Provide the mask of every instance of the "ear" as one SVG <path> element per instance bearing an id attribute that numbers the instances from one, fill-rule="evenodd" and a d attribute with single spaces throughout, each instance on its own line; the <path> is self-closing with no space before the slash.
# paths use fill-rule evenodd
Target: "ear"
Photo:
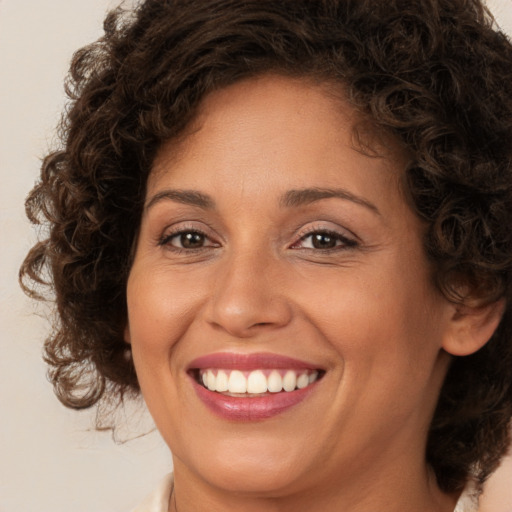
<path id="1" fill-rule="evenodd" d="M 501 299 L 488 305 L 480 306 L 472 306 L 458 305 L 454 307 L 454 312 L 450 322 L 450 326 L 445 332 L 442 345 L 446 352 L 456 356 L 464 356 L 469 355 L 477 351 L 487 343 L 497 328 L 503 315 L 505 307 L 505 300 Z"/>

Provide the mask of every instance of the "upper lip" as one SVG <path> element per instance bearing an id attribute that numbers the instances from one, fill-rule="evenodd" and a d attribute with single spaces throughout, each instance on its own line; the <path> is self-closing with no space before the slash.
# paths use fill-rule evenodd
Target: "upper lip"
<path id="1" fill-rule="evenodd" d="M 188 366 L 188 370 L 192 370 L 213 368 L 249 371 L 260 369 L 307 369 L 320 370 L 323 369 L 313 363 L 277 354 L 269 353 L 257 353 L 249 354 L 226 352 L 219 352 L 206 355 L 194 359 Z"/>

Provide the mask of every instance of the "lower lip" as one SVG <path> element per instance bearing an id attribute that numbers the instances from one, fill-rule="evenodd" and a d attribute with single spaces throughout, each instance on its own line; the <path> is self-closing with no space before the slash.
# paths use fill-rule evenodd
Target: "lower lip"
<path id="1" fill-rule="evenodd" d="M 222 418 L 227 420 L 243 422 L 248 422 L 262 420 L 274 417 L 301 403 L 311 392 L 316 386 L 317 382 L 311 384 L 305 388 L 295 390 L 291 392 L 281 392 L 273 394 L 269 394 L 259 397 L 234 397 L 211 391 L 202 386 L 192 379 L 197 395 L 201 400 L 213 413 Z"/>

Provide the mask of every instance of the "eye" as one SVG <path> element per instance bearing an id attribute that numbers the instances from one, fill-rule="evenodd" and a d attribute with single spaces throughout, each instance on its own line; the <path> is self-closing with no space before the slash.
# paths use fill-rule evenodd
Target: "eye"
<path id="1" fill-rule="evenodd" d="M 217 247 L 218 245 L 211 240 L 206 234 L 196 230 L 182 230 L 171 234 L 167 234 L 158 242 L 163 246 L 168 246 L 180 250 L 194 250 L 201 249 L 205 247 Z"/>
<path id="2" fill-rule="evenodd" d="M 204 246 L 206 238 L 202 233 L 196 232 L 186 232 L 173 236 L 171 239 L 171 244 L 177 246 L 181 248 L 190 249 L 196 249 Z"/>
<path id="3" fill-rule="evenodd" d="M 299 241 L 293 244 L 292 248 L 296 248 L 318 250 L 327 250 L 340 249 L 357 246 L 357 242 L 354 240 L 335 232 L 326 230 L 316 230 L 301 237 Z"/>

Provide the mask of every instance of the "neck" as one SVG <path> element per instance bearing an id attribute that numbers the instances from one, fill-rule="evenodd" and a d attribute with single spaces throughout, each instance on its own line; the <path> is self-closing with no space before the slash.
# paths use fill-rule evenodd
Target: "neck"
<path id="1" fill-rule="evenodd" d="M 175 485 L 170 501 L 169 512 L 223 512 L 227 510 L 243 510 L 249 512 L 372 512 L 379 509 L 388 512 L 402 512 L 407 509 L 417 512 L 453 512 L 458 496 L 445 494 L 440 491 L 430 470 L 424 467 L 413 475 L 411 471 L 404 468 L 396 475 L 381 469 L 378 476 L 372 470 L 365 479 L 360 475 L 334 482 L 322 481 L 322 485 L 314 484 L 297 492 L 277 491 L 270 493 L 259 493 L 220 489 L 197 475 L 190 473 L 179 461 L 175 461 Z"/>

